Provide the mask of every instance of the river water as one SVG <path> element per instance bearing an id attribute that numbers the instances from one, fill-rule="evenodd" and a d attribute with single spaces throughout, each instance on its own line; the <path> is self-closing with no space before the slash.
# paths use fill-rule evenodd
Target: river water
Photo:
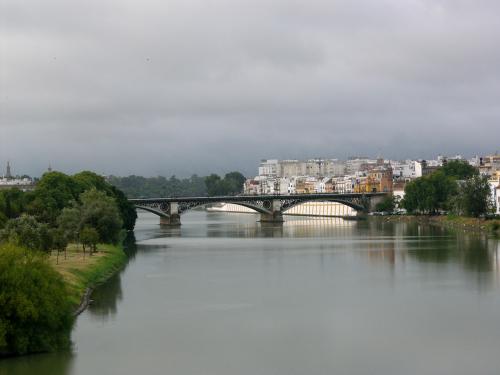
<path id="1" fill-rule="evenodd" d="M 485 237 L 450 232 L 445 229 L 414 224 L 328 219 L 287 218 L 283 226 L 260 226 L 255 215 L 195 212 L 184 214 L 182 227 L 175 229 L 160 228 L 156 217 L 141 213 L 135 233 L 136 243 L 128 246 L 130 259 L 126 268 L 94 292 L 94 304 L 79 317 L 73 333 L 74 348 L 71 352 L 37 355 L 0 361 L 0 375 L 170 374 L 177 375 L 281 374 L 285 375 L 326 374 L 408 375 L 415 374 L 500 374 L 500 305 L 499 242 Z"/>

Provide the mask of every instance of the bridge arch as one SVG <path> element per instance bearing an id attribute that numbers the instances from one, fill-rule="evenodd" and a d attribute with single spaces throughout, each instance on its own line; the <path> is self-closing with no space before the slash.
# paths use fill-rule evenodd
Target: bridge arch
<path id="1" fill-rule="evenodd" d="M 167 212 L 160 209 L 162 208 L 155 208 L 147 206 L 137 204 L 133 206 L 137 209 L 143 210 L 154 214 L 158 216 L 166 218 L 170 218 L 172 216 Z M 237 205 L 251 209 L 257 213 L 266 214 L 270 214 L 270 211 L 254 205 L 248 203 L 236 202 L 219 202 L 222 203 L 229 203 Z M 179 207 L 179 215 L 197 207 L 201 207 L 213 204 L 212 202 L 197 202 L 197 203 Z"/>
<path id="2" fill-rule="evenodd" d="M 304 200 L 291 202 L 288 204 L 285 203 L 282 207 L 282 211 L 284 215 L 286 212 L 293 208 L 309 202 L 324 202 L 339 203 L 351 208 L 357 212 L 362 212 L 366 211 L 366 207 L 365 207 L 360 204 L 346 200 L 340 199 L 330 199 L 322 200 L 316 199 L 313 199 L 309 200 Z"/>
<path id="3" fill-rule="evenodd" d="M 160 209 L 150 207 L 146 206 L 138 205 L 134 205 L 135 208 L 138 209 L 146 211 L 152 213 L 161 217 L 169 218 L 170 216 L 169 214 L 165 212 Z"/>
<path id="4" fill-rule="evenodd" d="M 264 202 L 264 203 L 263 207 L 246 202 L 229 202 L 227 202 L 221 201 L 216 203 L 224 203 L 228 204 L 229 203 L 248 208 L 253 210 L 257 213 L 265 214 L 269 214 L 272 212 L 266 208 L 263 208 L 267 202 Z M 196 202 L 189 204 L 185 205 L 181 205 L 179 208 L 179 214 L 181 214 L 187 211 L 197 207 L 201 207 L 213 204 L 213 202 Z"/>

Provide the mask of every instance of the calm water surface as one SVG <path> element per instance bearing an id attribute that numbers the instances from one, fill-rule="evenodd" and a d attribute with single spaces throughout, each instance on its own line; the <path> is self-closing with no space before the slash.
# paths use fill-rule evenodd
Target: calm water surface
<path id="1" fill-rule="evenodd" d="M 96 291 L 93 305 L 79 317 L 73 333 L 74 348 L 71 353 L 46 354 L 0 361 L 0 374 L 74 375 L 137 374 L 209 375 L 306 374 L 500 374 L 500 287 L 498 242 L 484 237 L 452 233 L 443 229 L 404 223 L 350 222 L 334 219 L 290 219 L 282 226 L 261 226 L 254 215 L 192 212 L 183 216 L 183 227 L 176 229 L 161 229 L 155 216 L 141 215 L 135 232 L 136 246 L 129 246 L 130 260 L 127 268 Z"/>

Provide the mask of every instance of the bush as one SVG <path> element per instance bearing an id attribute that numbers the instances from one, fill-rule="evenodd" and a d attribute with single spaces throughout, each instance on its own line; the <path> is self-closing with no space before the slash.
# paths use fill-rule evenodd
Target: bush
<path id="1" fill-rule="evenodd" d="M 47 258 L 40 254 L 11 245 L 0 246 L 0 356 L 13 355 L 37 352 L 43 352 L 66 348 L 70 346 L 70 334 L 73 322 L 72 307 L 67 297 L 67 289 L 61 277 L 49 264 Z"/>
<path id="2" fill-rule="evenodd" d="M 491 224 L 491 229 L 494 233 L 495 232 L 499 231 L 500 227 L 500 222 L 495 220 Z"/>
<path id="3" fill-rule="evenodd" d="M 32 250 L 38 250 L 47 251 L 51 248 L 52 242 L 51 237 L 49 232 L 49 228 L 46 224 L 40 223 L 32 216 L 23 214 L 18 218 L 9 220 L 6 224 L 4 229 L 0 231 L 0 242 L 8 242 Z"/>

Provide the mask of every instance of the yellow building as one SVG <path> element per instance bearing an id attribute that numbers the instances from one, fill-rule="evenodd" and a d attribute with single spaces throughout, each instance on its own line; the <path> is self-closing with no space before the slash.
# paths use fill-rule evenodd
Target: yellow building
<path id="1" fill-rule="evenodd" d="M 393 192 L 393 182 L 392 169 L 383 167 L 377 167 L 367 172 L 366 176 L 358 178 L 354 188 L 354 192 L 358 193 L 381 192 Z"/>

